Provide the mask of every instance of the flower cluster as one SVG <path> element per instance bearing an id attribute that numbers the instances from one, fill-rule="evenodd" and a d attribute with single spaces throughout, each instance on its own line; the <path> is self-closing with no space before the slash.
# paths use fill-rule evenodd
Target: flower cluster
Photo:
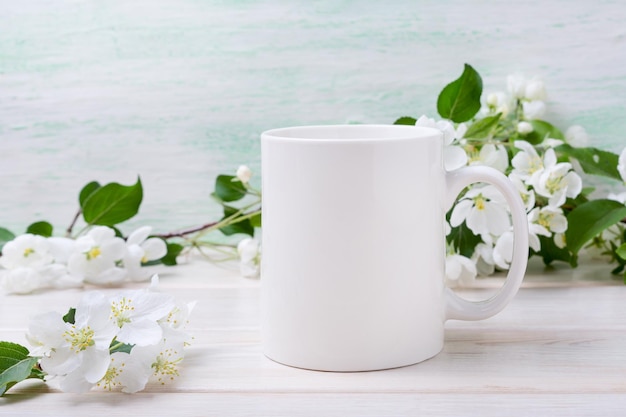
<path id="1" fill-rule="evenodd" d="M 75 309 L 71 309 L 65 316 L 55 312 L 46 313 L 33 318 L 28 329 L 27 338 L 34 348 L 31 352 L 32 356 L 40 357 L 39 366 L 48 378 L 57 380 L 62 391 L 84 393 L 95 387 L 132 393 L 142 390 L 150 380 L 163 385 L 178 376 L 185 346 L 190 342 L 190 335 L 184 330 L 194 304 L 179 304 L 171 296 L 157 291 L 158 277 L 154 276 L 150 288 L 128 291 L 109 297 L 99 292 L 86 292 Z"/>
<path id="2" fill-rule="evenodd" d="M 116 284 L 126 281 L 146 281 L 154 273 L 153 268 L 145 265 L 161 258 L 167 253 L 166 244 L 162 239 L 149 237 L 152 228 L 147 226 L 137 229 L 125 240 L 117 236 L 113 229 L 105 226 L 97 226 L 92 228 L 84 235 L 76 239 L 57 237 L 46 237 L 29 233 L 18 236 L 4 245 L 0 259 L 0 265 L 5 269 L 0 271 L 0 284 L 6 293 L 26 293 L 45 288 L 61 288 L 76 287 L 88 283 L 100 285 L 107 284 Z"/>
<path id="3" fill-rule="evenodd" d="M 626 148 L 618 156 L 587 147 L 589 139 L 585 129 L 575 124 L 563 132 L 541 118 L 546 114 L 546 91 L 544 83 L 538 78 L 528 79 L 518 74 L 507 77 L 507 90 L 488 94 L 483 102 L 480 96 L 482 85 L 479 81 L 475 83 L 480 101 L 473 116 L 464 117 L 446 113 L 447 118 L 439 121 L 423 116 L 417 119 L 401 118 L 396 123 L 409 124 L 413 119 L 417 126 L 435 127 L 442 131 L 444 139 L 444 163 L 447 171 L 470 165 L 483 165 L 492 167 L 508 176 L 518 190 L 526 208 L 529 230 L 530 255 L 541 255 L 546 263 L 556 260 L 568 261 L 575 266 L 579 242 L 569 248 L 567 243 L 568 216 L 579 206 L 589 202 L 589 191 L 583 192 L 584 173 L 600 174 L 626 182 Z M 446 281 L 450 286 L 470 284 L 477 275 L 488 275 L 497 270 L 509 269 L 513 250 L 513 234 L 510 216 L 503 197 L 492 185 L 476 184 L 468 188 L 448 214 L 447 235 Z M 603 226 L 602 233 L 592 242 L 619 263 L 622 270 L 626 262 L 616 255 L 626 239 L 623 223 Z M 467 85 L 480 77 L 467 65 L 463 77 Z M 610 194 L 604 197 L 625 204 L 626 192 Z M 606 164 L 610 162 L 618 166 L 607 169 Z M 468 100 L 467 107 L 474 105 Z"/>

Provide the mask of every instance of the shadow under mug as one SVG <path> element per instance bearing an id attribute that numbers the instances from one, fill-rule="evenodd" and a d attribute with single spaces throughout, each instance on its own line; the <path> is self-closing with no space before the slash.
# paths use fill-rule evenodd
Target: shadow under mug
<path id="1" fill-rule="evenodd" d="M 261 271 L 261 319 L 263 350 L 267 357 L 282 364 L 308 369 L 330 371 L 362 371 L 386 369 L 415 364 L 436 355 L 444 345 L 444 322 L 449 319 L 478 320 L 497 314 L 514 297 L 522 281 L 528 257 L 528 234 L 525 210 L 519 194 L 509 180 L 497 170 L 482 166 L 465 167 L 448 173 L 443 167 L 443 138 L 439 130 L 414 126 L 386 125 L 341 125 L 337 126 L 307 126 L 270 130 L 262 134 L 263 248 Z M 505 282 L 497 294 L 485 301 L 473 302 L 462 299 L 445 286 L 445 214 L 465 187 L 476 182 L 491 183 L 503 194 L 510 208 L 514 232 L 513 259 Z"/>

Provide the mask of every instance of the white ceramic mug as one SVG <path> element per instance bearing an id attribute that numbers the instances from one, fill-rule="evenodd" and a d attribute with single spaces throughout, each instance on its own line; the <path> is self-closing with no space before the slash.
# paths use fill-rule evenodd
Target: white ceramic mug
<path id="1" fill-rule="evenodd" d="M 499 312 L 515 295 L 523 279 L 528 255 L 528 232 L 525 211 L 518 192 L 503 174 L 489 167 L 466 167 L 450 172 L 443 169 L 443 138 L 438 130 L 412 126 L 388 125 L 346 125 L 298 127 L 270 130 L 262 134 L 263 252 L 261 269 L 262 333 L 264 353 L 271 359 L 290 366 L 325 371 L 360 371 L 386 369 L 418 363 L 440 353 L 444 339 L 444 322 L 448 319 L 475 320 L 487 318 Z M 444 216 L 464 187 L 475 182 L 487 182 L 499 188 L 510 206 L 515 236 L 513 260 L 503 287 L 489 300 L 473 302 L 462 299 L 444 285 L 445 249 Z"/>

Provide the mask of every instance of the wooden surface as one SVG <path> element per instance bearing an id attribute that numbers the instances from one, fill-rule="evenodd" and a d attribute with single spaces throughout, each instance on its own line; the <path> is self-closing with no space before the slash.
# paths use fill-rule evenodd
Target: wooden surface
<path id="1" fill-rule="evenodd" d="M 199 300 L 190 322 L 195 341 L 188 349 L 181 375 L 175 383 L 165 387 L 153 386 L 135 395 L 105 392 L 92 392 L 82 395 L 62 393 L 38 381 L 28 381 L 13 388 L 0 402 L 0 416 L 124 416 L 128 415 L 225 416 L 327 415 L 350 416 L 430 415 L 453 416 L 569 415 L 618 416 L 626 412 L 626 286 L 611 277 L 607 265 L 596 264 L 573 271 L 566 268 L 546 272 L 536 264 L 532 265 L 520 293 L 502 313 L 490 319 L 478 322 L 447 322 L 445 349 L 436 357 L 420 364 L 392 370 L 361 373 L 329 373 L 301 370 L 277 364 L 262 355 L 259 334 L 259 281 L 239 277 L 235 269 L 221 268 L 198 260 L 167 270 L 161 274 L 161 287 L 182 300 Z M 78 289 L 25 296 L 2 296 L 0 306 L 0 338 L 25 344 L 24 333 L 30 316 L 38 312 L 53 310 L 64 311 L 81 297 Z M 500 277 L 478 281 L 476 288 L 462 291 L 469 298 L 487 297 L 500 283 Z"/>

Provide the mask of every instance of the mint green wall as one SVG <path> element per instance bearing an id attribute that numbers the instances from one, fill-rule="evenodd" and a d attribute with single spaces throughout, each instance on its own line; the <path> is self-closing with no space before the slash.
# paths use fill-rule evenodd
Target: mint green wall
<path id="1" fill-rule="evenodd" d="M 140 219 L 133 224 L 154 224 L 160 231 L 198 224 L 216 215 L 209 196 L 216 173 L 235 170 L 243 162 L 260 171 L 258 133 L 269 128 L 295 124 L 362 122 L 391 123 L 398 115 L 435 115 L 435 99 L 441 87 L 461 74 L 463 62 L 471 63 L 483 76 L 486 92 L 503 89 L 506 75 L 515 71 L 542 77 L 548 86 L 550 119 L 564 128 L 573 123 L 584 125 L 592 136 L 592 145 L 617 150 L 626 145 L 623 129 L 626 111 L 626 4 L 620 1 L 388 1 L 187 1 L 160 0 L 142 1 L 20 0 L 0 3 L 0 216 L 0 224 L 16 230 L 44 217 L 61 229 L 71 220 L 79 187 L 91 180 L 131 183 L 141 174 L 146 193 Z"/>

